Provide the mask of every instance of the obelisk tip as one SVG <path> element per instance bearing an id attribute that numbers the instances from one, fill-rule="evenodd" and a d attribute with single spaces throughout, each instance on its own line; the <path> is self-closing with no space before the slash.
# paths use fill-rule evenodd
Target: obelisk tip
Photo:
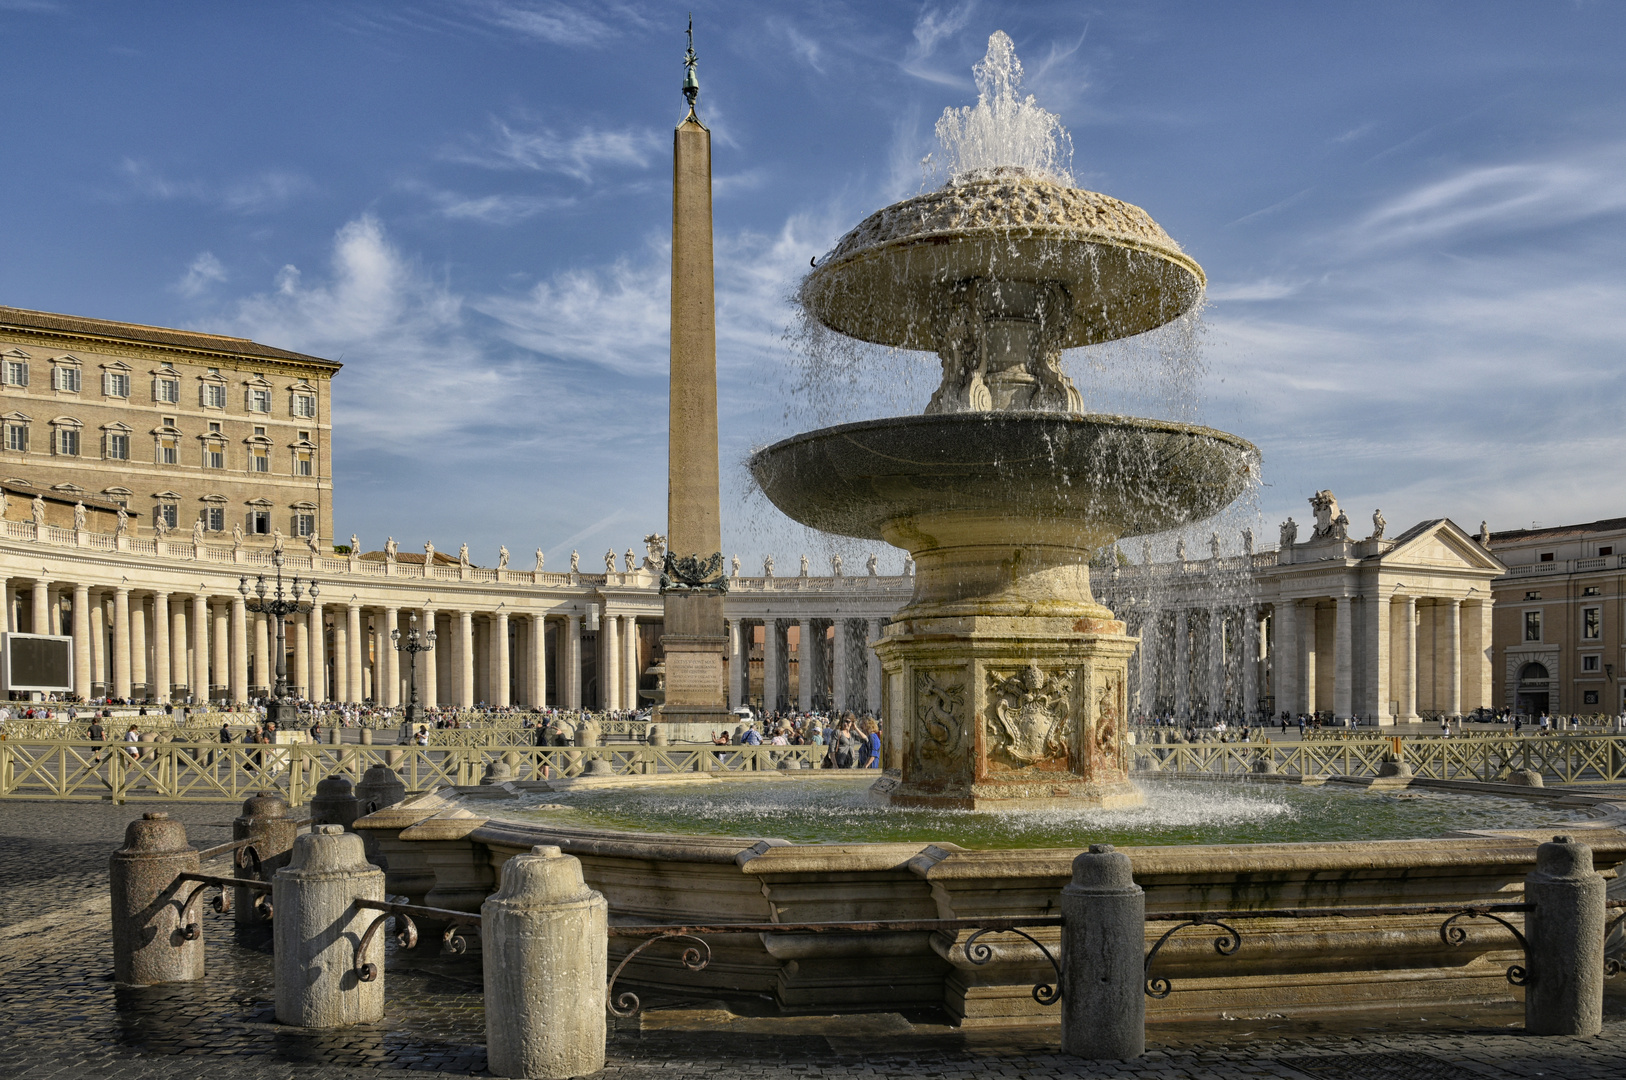
<path id="1" fill-rule="evenodd" d="M 700 91 L 696 71 L 697 56 L 693 44 L 693 25 L 692 14 L 690 12 L 687 31 L 688 45 L 684 61 L 685 71 L 682 87 L 682 91 L 689 104 L 689 113 L 686 119 L 699 123 L 695 105 Z"/>

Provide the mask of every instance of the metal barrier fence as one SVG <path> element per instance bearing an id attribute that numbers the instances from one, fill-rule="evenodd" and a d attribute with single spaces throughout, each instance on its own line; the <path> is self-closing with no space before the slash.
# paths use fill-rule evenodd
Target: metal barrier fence
<path id="1" fill-rule="evenodd" d="M 593 765 L 595 775 L 627 776 L 690 773 L 734 774 L 820 768 L 826 746 L 609 746 L 592 748 L 383 746 L 311 744 L 288 745 L 148 743 L 7 740 L 0 743 L 0 798 L 55 799 L 110 799 L 115 802 L 188 800 L 234 802 L 261 792 L 275 791 L 297 806 L 306 801 L 321 778 L 341 773 L 357 780 L 371 766 L 384 763 L 395 769 L 410 792 L 480 784 L 489 766 L 500 763 L 510 770 L 504 779 L 527 781 L 580 776 Z"/>
<path id="2" fill-rule="evenodd" d="M 1418 778 L 1494 782 L 1517 770 L 1533 770 L 1554 783 L 1578 784 L 1626 781 L 1626 736 L 1505 736 L 1458 739 L 1396 739 L 1288 744 L 1203 744 L 1138 746 L 1133 750 L 1142 767 L 1159 767 L 1168 772 L 1222 775 L 1273 772 L 1280 775 L 1322 775 L 1375 776 L 1386 761 L 1403 760 Z"/>

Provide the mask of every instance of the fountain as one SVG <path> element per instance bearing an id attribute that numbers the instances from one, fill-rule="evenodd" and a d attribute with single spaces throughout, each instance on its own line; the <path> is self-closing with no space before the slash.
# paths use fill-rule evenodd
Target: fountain
<path id="1" fill-rule="evenodd" d="M 936 351 L 944 374 L 923 415 L 850 423 L 797 435 L 755 453 L 749 467 L 767 498 L 797 522 L 835 534 L 884 541 L 909 550 L 917 568 L 913 595 L 876 647 L 884 666 L 883 707 L 898 775 L 877 784 L 893 805 L 966 809 L 1135 805 L 1142 797 L 1129 780 L 1125 737 L 1127 666 L 1137 642 L 1091 592 L 1089 562 L 1121 538 L 1173 529 L 1217 513 L 1241 494 L 1257 470 L 1258 451 L 1236 436 L 1190 424 L 1086 413 L 1081 395 L 1060 365 L 1061 350 L 1141 334 L 1177 318 L 1197 304 L 1206 280 L 1200 267 L 1139 207 L 1074 187 L 1059 161 L 1064 134 L 1053 115 L 1017 95 L 1021 71 L 1008 36 L 996 32 L 978 74 L 978 105 L 946 113 L 937 130 L 951 157 L 946 185 L 876 212 L 841 239 L 804 279 L 799 298 L 810 316 L 837 333 L 890 347 Z"/>

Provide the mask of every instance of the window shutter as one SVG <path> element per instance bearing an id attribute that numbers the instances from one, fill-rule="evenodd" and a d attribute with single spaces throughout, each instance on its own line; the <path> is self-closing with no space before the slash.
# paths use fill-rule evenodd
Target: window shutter
<path id="1" fill-rule="evenodd" d="M 20 380 L 19 385 L 25 387 L 29 385 L 29 365 L 25 362 L 18 365 L 20 373 Z"/>

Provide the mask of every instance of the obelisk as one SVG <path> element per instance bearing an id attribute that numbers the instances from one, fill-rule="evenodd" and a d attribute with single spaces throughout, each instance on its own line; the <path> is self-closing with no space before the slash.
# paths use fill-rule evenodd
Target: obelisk
<path id="1" fill-rule="evenodd" d="M 663 575 L 665 696 L 661 719 L 676 724 L 724 725 L 728 718 L 725 678 L 726 639 L 723 606 L 727 583 L 721 553 L 710 133 L 695 113 L 698 94 L 691 21 L 683 87 L 690 108 L 674 135 L 673 222 L 671 300 L 668 527 L 668 550 Z"/>

